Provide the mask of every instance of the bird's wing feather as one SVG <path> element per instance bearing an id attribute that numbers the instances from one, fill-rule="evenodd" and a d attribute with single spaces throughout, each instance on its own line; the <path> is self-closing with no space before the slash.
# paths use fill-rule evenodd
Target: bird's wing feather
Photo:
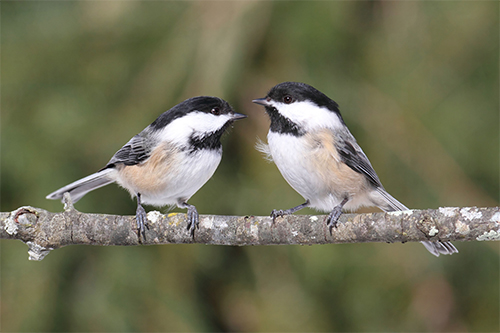
<path id="1" fill-rule="evenodd" d="M 337 148 L 342 161 L 355 171 L 364 174 L 368 179 L 370 183 L 376 187 L 383 187 L 376 173 L 367 157 L 359 146 L 356 142 L 354 138 L 351 136 L 350 140 L 341 139 L 336 141 Z"/>
<path id="2" fill-rule="evenodd" d="M 140 134 L 136 135 L 119 150 L 113 156 L 104 169 L 108 168 L 113 167 L 117 164 L 122 163 L 126 165 L 135 165 L 145 161 L 150 157 L 151 151 L 150 143 Z"/>

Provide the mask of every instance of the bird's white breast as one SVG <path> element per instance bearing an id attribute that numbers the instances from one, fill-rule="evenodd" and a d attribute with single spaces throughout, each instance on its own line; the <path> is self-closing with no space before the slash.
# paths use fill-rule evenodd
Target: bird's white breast
<path id="1" fill-rule="evenodd" d="M 121 166 L 115 178 L 118 184 L 125 188 L 133 195 L 140 193 L 143 203 L 158 206 L 174 205 L 181 201 L 186 201 L 202 187 L 212 176 L 220 163 L 222 155 L 222 149 L 216 150 L 201 149 L 193 152 L 186 150 L 182 150 L 172 145 L 164 144 L 156 148 L 148 160 L 141 164 L 130 166 Z"/>
<path id="2" fill-rule="evenodd" d="M 186 151 L 179 153 L 186 155 L 178 159 L 181 161 L 174 167 L 169 175 L 164 175 L 165 186 L 164 190 L 156 193 L 150 193 L 144 201 L 145 203 L 158 206 L 163 206 L 166 204 L 173 204 L 180 200 L 187 200 L 199 190 L 212 176 L 216 170 L 221 160 L 221 152 L 213 150 L 200 150 L 190 153 Z"/>
<path id="3" fill-rule="evenodd" d="M 268 143 L 270 152 L 273 160 L 276 165 L 285 179 L 290 185 L 294 189 L 306 199 L 313 201 L 320 196 L 325 195 L 325 186 L 315 171 L 311 162 L 308 158 L 310 154 L 309 148 L 303 137 L 298 137 L 286 134 L 280 134 L 273 132 L 268 132 Z"/>
<path id="4" fill-rule="evenodd" d="M 292 135 L 269 132 L 268 137 L 269 150 L 276 165 L 287 182 L 300 194 L 306 199 L 310 201 L 311 207 L 324 211 L 330 211 L 342 201 L 345 197 L 349 198 L 347 209 L 354 209 L 366 203 L 365 195 L 368 189 L 368 184 L 365 177 L 342 162 L 335 147 L 335 138 L 330 129 L 324 129 L 298 137 Z"/>
<path id="5" fill-rule="evenodd" d="M 222 157 L 222 149 L 218 150 L 219 151 L 203 149 L 192 153 L 186 153 L 186 157 L 179 167 L 178 173 L 180 176 L 173 180 L 172 187 L 175 193 L 173 197 L 189 199 L 196 192 L 212 177 L 220 162 Z"/>

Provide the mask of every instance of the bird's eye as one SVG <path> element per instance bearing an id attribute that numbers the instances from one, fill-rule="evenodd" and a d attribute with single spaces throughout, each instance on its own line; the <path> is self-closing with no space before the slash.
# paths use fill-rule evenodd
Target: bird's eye
<path id="1" fill-rule="evenodd" d="M 291 104 L 293 102 L 293 98 L 289 95 L 287 95 L 283 97 L 283 102 L 286 104 Z"/>
<path id="2" fill-rule="evenodd" d="M 212 108 L 210 112 L 212 113 L 210 114 L 216 115 L 220 115 L 220 109 L 219 107 L 215 107 L 213 108 Z"/>

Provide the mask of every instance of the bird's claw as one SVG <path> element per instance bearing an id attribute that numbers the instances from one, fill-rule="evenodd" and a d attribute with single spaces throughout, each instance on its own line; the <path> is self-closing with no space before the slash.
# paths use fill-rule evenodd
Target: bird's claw
<path id="1" fill-rule="evenodd" d="M 326 223 L 329 228 L 330 233 L 332 236 L 332 230 L 333 228 L 337 228 L 338 220 L 342 213 L 342 207 L 340 206 L 336 206 L 330 213 L 327 218 L 326 221 Z"/>
<path id="2" fill-rule="evenodd" d="M 272 213 L 271 211 L 270 218 L 271 216 L 273 220 L 273 224 L 274 223 L 277 217 L 282 217 L 287 214 L 286 213 L 286 212 L 282 210 L 279 210 L 273 209 Z"/>
<path id="3" fill-rule="evenodd" d="M 188 209 L 187 215 L 188 221 L 187 229 L 188 231 L 191 235 L 194 240 L 194 234 L 196 229 L 199 229 L 199 215 L 195 207 L 191 205 Z"/>
<path id="4" fill-rule="evenodd" d="M 146 237 L 145 230 L 148 229 L 149 231 L 149 226 L 147 217 L 145 209 L 141 206 L 138 206 L 136 212 L 136 218 L 137 228 L 139 235 L 139 240 L 140 238 L 141 234 L 145 242 Z"/>

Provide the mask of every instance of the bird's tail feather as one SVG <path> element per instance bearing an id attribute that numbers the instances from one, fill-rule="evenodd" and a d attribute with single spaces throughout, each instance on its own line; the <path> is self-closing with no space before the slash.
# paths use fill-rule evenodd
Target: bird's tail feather
<path id="1" fill-rule="evenodd" d="M 382 188 L 377 188 L 378 193 L 382 199 L 383 203 L 378 205 L 379 208 L 386 212 L 395 211 L 401 211 L 408 210 L 408 208 L 398 201 Z M 450 242 L 445 242 L 437 241 L 439 242 L 426 241 L 421 242 L 429 252 L 438 257 L 441 254 L 449 254 L 458 253 L 458 251 L 454 245 Z"/>
<path id="2" fill-rule="evenodd" d="M 91 191 L 101 187 L 109 184 L 113 182 L 113 180 L 107 176 L 115 170 L 109 169 L 105 169 L 98 172 L 76 181 L 57 190 L 50 194 L 46 196 L 47 199 L 56 200 L 60 199 L 62 202 L 63 195 L 65 192 L 69 192 L 74 203 L 80 199 L 87 193 Z"/>

